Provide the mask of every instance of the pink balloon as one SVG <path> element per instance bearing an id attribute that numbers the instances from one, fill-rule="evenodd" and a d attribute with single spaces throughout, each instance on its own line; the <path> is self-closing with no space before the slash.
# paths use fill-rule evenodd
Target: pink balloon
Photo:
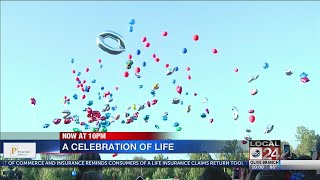
<path id="1" fill-rule="evenodd" d="M 145 46 L 146 47 L 150 47 L 150 43 L 148 41 Z"/>
<path id="2" fill-rule="evenodd" d="M 85 68 L 87 69 L 84 71 L 89 72 L 89 68 Z"/>
<path id="3" fill-rule="evenodd" d="M 131 61 L 132 58 L 132 55 L 130 54 L 129 53 L 128 57 Z"/>
<path id="4" fill-rule="evenodd" d="M 158 62 L 160 61 L 160 58 L 156 58 L 155 61 Z"/>
<path id="5" fill-rule="evenodd" d="M 126 77 L 126 79 L 129 75 L 129 72 L 127 71 L 125 72 L 124 73 L 124 77 Z"/>
<path id="6" fill-rule="evenodd" d="M 115 88 L 117 91 L 119 89 L 117 85 Z"/>
<path id="7" fill-rule="evenodd" d="M 188 80 L 191 80 L 191 76 L 189 74 L 187 77 Z"/>
<path id="8" fill-rule="evenodd" d="M 164 31 L 163 33 L 162 31 L 162 36 L 167 36 L 168 34 L 168 32 Z"/>
<path id="9" fill-rule="evenodd" d="M 75 74 L 77 72 L 74 70 L 72 70 L 72 73 Z"/>
<path id="10" fill-rule="evenodd" d="M 237 72 L 238 72 L 238 68 L 235 68 L 234 71 Z"/>
<path id="11" fill-rule="evenodd" d="M 98 63 L 101 63 L 103 61 L 100 59 L 98 59 Z"/>
<path id="12" fill-rule="evenodd" d="M 165 67 L 168 68 L 169 66 L 169 64 L 166 64 Z"/>
<path id="13" fill-rule="evenodd" d="M 190 67 L 187 67 L 186 70 L 189 71 L 190 71 Z"/>
<path id="14" fill-rule="evenodd" d="M 156 54 L 153 54 L 152 57 L 155 58 L 156 58 Z"/>
<path id="15" fill-rule="evenodd" d="M 255 112 L 253 109 L 251 109 L 247 112 L 250 113 L 251 113 L 251 114 Z"/>
<path id="16" fill-rule="evenodd" d="M 144 36 L 142 39 L 142 42 L 146 42 L 147 40 L 146 36 L 145 38 Z"/>
<path id="17" fill-rule="evenodd" d="M 210 120 L 210 123 L 213 123 L 214 119 L 212 117 Z"/>
<path id="18" fill-rule="evenodd" d="M 255 116 L 254 115 L 250 115 L 249 118 L 249 122 L 254 123 L 255 121 Z"/>
<path id="19" fill-rule="evenodd" d="M 217 49 L 213 49 L 212 51 L 215 55 L 216 53 L 217 55 L 218 51 Z"/>
<path id="20" fill-rule="evenodd" d="M 194 35 L 193 38 L 194 41 L 198 41 L 199 40 L 199 36 L 198 35 Z"/>
<path id="21" fill-rule="evenodd" d="M 176 93 L 177 91 L 180 95 L 182 92 L 182 87 L 181 86 L 177 86 L 176 89 Z"/>
<path id="22" fill-rule="evenodd" d="M 141 69 L 138 67 L 136 67 L 135 71 L 136 73 L 140 73 Z"/>

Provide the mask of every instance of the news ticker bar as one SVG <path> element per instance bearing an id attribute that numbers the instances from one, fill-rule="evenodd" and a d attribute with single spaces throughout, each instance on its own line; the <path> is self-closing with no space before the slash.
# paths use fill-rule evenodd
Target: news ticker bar
<path id="1" fill-rule="evenodd" d="M 8 140 L 4 141 L 0 141 L 0 153 L 4 153 L 4 149 L 10 149 L 13 145 L 17 151 L 22 151 L 25 146 L 21 144 L 30 143 L 35 144 L 35 150 L 27 149 L 33 152 L 46 154 L 55 153 L 120 153 L 124 154 L 137 153 L 145 154 L 160 153 L 221 153 L 221 150 L 227 145 L 227 141 L 209 140 L 130 140 L 91 140 L 89 141 L 79 140 L 23 140 Z M 248 150 L 248 145 L 243 145 L 241 141 L 238 141 L 238 145 L 244 150 Z"/>
<path id="2" fill-rule="evenodd" d="M 318 160 L 249 160 L 249 169 L 252 170 L 320 170 L 320 161 Z"/>
<path id="3" fill-rule="evenodd" d="M 162 161 L 154 160 L 112 160 L 90 161 L 68 160 L 28 160 L 0 160 L 0 166 L 39 166 L 58 167 L 62 167 L 89 166 L 93 166 L 116 167 L 202 167 L 211 166 L 226 167 L 230 166 L 243 167 L 248 167 L 248 161 L 236 161 L 214 160 L 207 160 L 209 161 L 202 160 L 196 161 L 198 160 L 160 160 Z"/>

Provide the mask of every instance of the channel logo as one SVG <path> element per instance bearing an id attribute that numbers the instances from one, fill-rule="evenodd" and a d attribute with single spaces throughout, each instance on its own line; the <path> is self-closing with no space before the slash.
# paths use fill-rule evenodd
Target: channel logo
<path id="1" fill-rule="evenodd" d="M 249 151 L 250 156 L 250 160 L 254 159 L 258 160 L 256 159 L 262 159 L 262 148 L 250 148 L 250 153 Z"/>
<path id="2" fill-rule="evenodd" d="M 3 150 L 4 158 L 36 158 L 36 143 L 3 143 Z"/>

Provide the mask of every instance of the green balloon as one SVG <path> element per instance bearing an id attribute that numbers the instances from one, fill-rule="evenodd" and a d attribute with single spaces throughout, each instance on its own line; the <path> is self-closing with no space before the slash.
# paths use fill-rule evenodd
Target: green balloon
<path id="1" fill-rule="evenodd" d="M 181 131 L 183 129 L 181 127 L 177 127 L 176 130 L 177 131 Z"/>
<path id="2" fill-rule="evenodd" d="M 81 130 L 77 128 L 73 128 L 73 131 L 76 132 L 83 132 Z"/>
<path id="3" fill-rule="evenodd" d="M 102 132 L 107 132 L 107 128 L 103 128 L 99 131 Z"/>

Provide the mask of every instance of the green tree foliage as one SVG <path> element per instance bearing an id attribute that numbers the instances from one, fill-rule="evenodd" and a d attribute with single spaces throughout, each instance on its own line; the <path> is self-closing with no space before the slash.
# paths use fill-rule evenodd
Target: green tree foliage
<path id="1" fill-rule="evenodd" d="M 310 130 L 307 128 L 303 126 L 299 126 L 298 128 L 297 126 L 296 137 L 299 142 L 299 146 L 298 144 L 296 151 L 297 155 L 310 155 L 310 151 L 315 147 L 317 141 L 320 137 L 318 133 L 317 135 L 314 130 Z"/>
<path id="2" fill-rule="evenodd" d="M 205 169 L 205 168 L 196 167 L 194 168 L 190 168 L 190 171 L 189 171 L 187 179 L 190 180 L 200 179 L 199 178 L 201 174 L 202 174 Z M 210 154 L 206 153 L 190 153 L 189 155 L 189 159 L 192 160 L 212 160 L 212 158 Z"/>

